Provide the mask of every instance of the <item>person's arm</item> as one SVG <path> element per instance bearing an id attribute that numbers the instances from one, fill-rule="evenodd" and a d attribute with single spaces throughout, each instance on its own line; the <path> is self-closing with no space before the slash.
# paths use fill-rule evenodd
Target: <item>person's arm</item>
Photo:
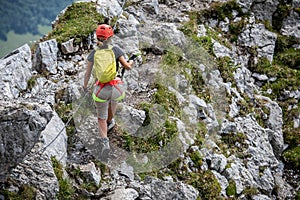
<path id="1" fill-rule="evenodd" d="M 93 64 L 93 62 L 87 61 L 87 66 L 85 74 L 84 79 L 83 89 L 86 90 L 87 90 L 89 80 L 91 75 Z"/>
<path id="2" fill-rule="evenodd" d="M 124 66 L 124 68 L 128 70 L 132 69 L 133 65 L 134 61 L 133 63 L 133 60 L 129 60 L 128 63 L 124 56 L 120 56 L 119 59 L 120 63 Z"/>

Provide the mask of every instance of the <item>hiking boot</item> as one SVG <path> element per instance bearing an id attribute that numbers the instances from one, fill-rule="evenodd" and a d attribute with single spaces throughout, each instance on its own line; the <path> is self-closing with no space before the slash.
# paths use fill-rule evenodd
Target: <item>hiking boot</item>
<path id="1" fill-rule="evenodd" d="M 110 150 L 109 139 L 107 138 L 101 138 L 101 147 L 100 156 L 101 160 L 107 161 L 107 160 L 109 156 Z"/>
<path id="2" fill-rule="evenodd" d="M 109 132 L 114 128 L 115 124 L 115 120 L 113 119 L 109 122 L 107 122 L 107 132 Z"/>

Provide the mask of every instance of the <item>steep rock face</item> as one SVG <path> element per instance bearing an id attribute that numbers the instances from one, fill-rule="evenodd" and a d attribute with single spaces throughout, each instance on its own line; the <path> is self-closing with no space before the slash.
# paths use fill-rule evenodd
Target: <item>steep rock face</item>
<path id="1" fill-rule="evenodd" d="M 32 62 L 31 55 L 32 57 L 31 51 L 29 45 L 26 44 L 17 49 L 9 54 L 4 58 L 0 60 L 0 71 L 1 75 L 0 80 L 0 85 L 1 91 L 0 99 L 14 99 L 19 97 L 21 92 L 27 88 L 27 81 L 31 78 L 32 72 Z"/>
<path id="2" fill-rule="evenodd" d="M 268 59 L 271 63 L 273 61 L 273 57 L 276 39 L 277 39 L 277 35 L 274 33 L 267 30 L 263 24 L 255 24 L 251 25 L 249 24 L 245 29 L 239 36 L 238 41 L 238 45 L 242 47 L 248 47 L 257 48 L 258 55 L 256 56 L 260 57 L 264 57 Z"/>
<path id="3" fill-rule="evenodd" d="M 19 183 L 11 186 L 19 188 L 24 184 L 33 185 L 37 190 L 36 199 L 54 199 L 59 190 L 58 183 L 51 165 L 50 156 L 55 156 L 66 167 L 80 162 L 80 167 L 86 178 L 74 177 L 73 183 L 80 193 L 92 198 L 115 199 L 121 198 L 138 199 L 196 199 L 204 191 L 165 176 L 165 181 L 147 177 L 144 181 L 138 179 L 135 173 L 153 169 L 149 161 L 151 156 L 160 164 L 154 168 L 162 168 L 162 172 L 167 171 L 166 166 L 177 158 L 182 160 L 175 170 L 182 176 L 187 173 L 198 173 L 197 162 L 189 153 L 193 152 L 201 158 L 201 170 L 212 171 L 221 187 L 220 196 L 226 198 L 230 196 L 226 190 L 234 183 L 239 198 L 246 198 L 244 192 L 250 188 L 258 189 L 251 199 L 291 198 L 294 191 L 283 178 L 283 165 L 280 157 L 284 146 L 282 132 L 282 111 L 278 104 L 270 99 L 261 95 L 256 80 L 265 81 L 270 80 L 263 75 L 251 73 L 250 64 L 262 56 L 272 62 L 277 35 L 255 20 L 271 20 L 279 1 L 238 1 L 244 12 L 251 12 L 253 16 L 246 18 L 248 23 L 238 36 L 238 41 L 229 48 L 222 43 L 212 39 L 213 58 L 202 48 L 196 46 L 179 30 L 182 22 L 189 21 L 186 12 L 200 8 L 209 8 L 210 4 L 227 1 L 179 1 L 174 0 L 152 1 L 136 1 L 124 10 L 118 21 L 119 33 L 115 35 L 113 43 L 129 54 L 139 49 L 144 50 L 145 61 L 124 75 L 124 81 L 127 87 L 127 97 L 116 114 L 119 115 L 118 128 L 123 128 L 131 135 L 147 136 L 147 127 L 141 127 L 146 117 L 145 110 L 139 110 L 139 103 L 150 102 L 157 90 L 152 87 L 158 79 L 167 86 L 168 91 L 172 92 L 182 108 L 185 117 L 183 120 L 173 116 L 167 116 L 170 121 L 175 122 L 178 133 L 177 140 L 169 146 L 163 146 L 160 140 L 160 149 L 167 148 L 175 157 L 168 156 L 161 162 L 166 151 L 149 152 L 149 154 L 134 154 L 130 157 L 126 157 L 128 152 L 123 149 L 118 152 L 116 161 L 107 164 L 111 171 L 101 174 L 94 164 L 90 163 L 91 157 L 98 159 L 99 145 L 96 118 L 92 107 L 85 107 L 73 116 L 76 130 L 76 136 L 71 146 L 71 151 L 67 161 L 67 139 L 64 124 L 48 105 L 43 105 L 44 101 L 52 107 L 58 103 L 69 104 L 76 110 L 77 98 L 82 97 L 79 91 L 82 82 L 85 54 L 79 55 L 60 57 L 61 53 L 74 53 L 71 40 L 65 45 L 71 48 L 60 51 L 55 40 L 46 41 L 39 44 L 34 56 L 33 74 L 46 72 L 47 77 L 37 77 L 35 86 L 28 88 L 25 83 L 30 77 L 31 62 L 27 53 L 28 48 L 23 46 L 25 53 L 18 56 L 25 56 L 22 66 L 27 74 L 22 87 L 14 85 L 14 78 L 3 80 L 0 84 L 14 88 L 13 93 L 7 89 L 2 98 L 13 98 L 21 95 L 24 99 L 40 102 L 33 107 L 47 110 L 47 115 L 29 109 L 22 110 L 23 103 L 17 102 L 10 104 L 1 101 L 0 122 L 4 124 L 0 137 L 4 142 L 0 144 L 1 161 L 2 177 L 6 176 L 9 169 L 13 169 L 9 177 Z M 210 100 L 195 95 L 188 79 L 193 73 L 187 69 L 184 76 L 177 71 L 163 71 L 161 64 L 162 56 L 167 52 L 176 52 L 174 46 L 184 52 L 184 59 L 197 66 L 197 70 L 201 72 L 205 83 L 209 88 Z M 236 65 L 233 74 L 232 82 L 224 82 L 214 62 L 214 58 L 229 58 Z M 105 16 L 116 16 L 120 14 L 122 6 L 116 1 L 104 1 L 96 1 L 98 11 Z M 199 122 L 204 123 L 208 130 L 203 139 L 203 145 L 195 144 L 193 129 Z M 259 124 L 254 112 L 243 113 L 244 108 L 240 102 L 250 99 L 254 109 L 260 109 L 265 125 Z M 215 19 L 211 19 L 204 25 L 212 25 L 227 33 L 229 29 L 229 19 L 219 22 Z M 96 193 L 80 188 L 85 178 L 100 185 Z M 295 26 L 298 15 L 295 11 L 284 23 L 284 29 L 289 30 Z M 0 61 L 7 66 L 15 66 L 23 57 L 16 59 L 13 55 Z M 197 26 L 198 37 L 207 36 L 210 30 L 202 24 Z M 159 114 L 160 106 L 152 108 L 157 119 L 152 122 L 159 125 L 165 116 Z M 141 163 L 150 165 L 139 168 L 130 163 L 127 158 L 140 158 Z M 219 143 L 222 137 L 233 139 L 234 144 L 225 148 Z M 26 123 L 26 132 L 20 140 L 18 127 Z M 251 55 L 246 48 L 257 48 L 257 55 Z M 4 144 L 16 144 L 16 148 L 3 148 Z M 234 140 L 241 135 L 244 141 Z M 69 178 L 74 176 L 73 172 L 69 172 Z M 228 109 L 228 117 L 223 113 Z M 26 141 L 29 146 L 22 146 Z M 239 17 L 232 20 L 240 21 Z M 7 135 L 5 131 L 14 134 Z M 262 110 L 267 107 L 268 112 Z M 22 152 L 18 156 L 15 152 Z M 227 93 L 230 99 L 226 99 Z M 297 30 L 292 33 L 298 34 Z"/>
<path id="4" fill-rule="evenodd" d="M 7 179 L 12 180 L 16 180 L 15 185 L 8 183 L 12 188 L 21 188 L 25 185 L 35 185 L 36 199 L 54 199 L 57 193 L 59 185 L 53 170 L 51 158 L 53 156 L 66 167 L 66 155 L 67 139 L 65 125 L 51 106 L 54 102 L 57 85 L 43 77 L 39 77 L 38 71 L 34 71 L 33 63 L 37 61 L 32 58 L 30 47 L 27 45 L 23 45 L 4 58 L 0 60 L 2 74 L 0 84 L 3 90 L 0 96 L 1 101 L 0 106 L 0 139 L 1 162 L 0 166 L 1 170 L 0 180 L 1 184 L 5 183 Z M 34 54 L 38 61 L 35 66 L 40 66 L 40 72 L 53 73 L 57 73 L 57 65 L 57 51 L 58 49 L 56 41 L 48 41 L 38 46 L 39 51 Z"/>
<path id="5" fill-rule="evenodd" d="M 58 50 L 57 43 L 55 39 L 54 39 L 52 40 L 51 40 L 39 43 L 36 49 L 36 51 L 34 55 L 35 57 L 35 67 L 37 71 L 41 73 L 43 72 L 47 72 L 52 74 L 56 74 L 57 72 L 57 56 Z"/>
<path id="6" fill-rule="evenodd" d="M 10 102 L 4 101 L 6 102 L 1 101 L 0 114 L 0 133 L 1 141 L 0 145 L 1 149 L 1 165 L 1 182 L 6 177 L 7 173 L 24 159 L 24 158 L 30 151 L 37 141 L 39 137 L 42 130 L 44 129 L 51 118 L 51 112 L 43 105 L 36 104 L 28 102 L 24 102 L 14 101 Z"/>

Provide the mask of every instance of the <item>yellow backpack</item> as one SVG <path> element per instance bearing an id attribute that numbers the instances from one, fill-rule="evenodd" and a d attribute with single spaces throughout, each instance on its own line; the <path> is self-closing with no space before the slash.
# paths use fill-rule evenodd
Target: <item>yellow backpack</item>
<path id="1" fill-rule="evenodd" d="M 110 47 L 106 49 L 97 49 L 95 52 L 94 57 L 94 61 L 93 74 L 96 79 L 101 83 L 106 83 L 112 80 L 116 77 L 117 73 L 116 68 L 116 61 L 114 53 L 112 49 L 112 46 L 108 46 Z"/>

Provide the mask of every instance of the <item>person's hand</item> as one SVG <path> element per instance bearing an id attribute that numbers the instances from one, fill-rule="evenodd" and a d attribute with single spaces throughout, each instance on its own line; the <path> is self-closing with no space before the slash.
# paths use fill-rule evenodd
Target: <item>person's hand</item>
<path id="1" fill-rule="evenodd" d="M 134 66 L 134 60 L 129 60 L 128 62 L 132 68 L 133 64 Z"/>
<path id="2" fill-rule="evenodd" d="M 138 63 L 136 64 L 141 64 L 142 62 L 142 58 L 141 53 L 142 52 L 138 51 L 134 53 L 130 56 L 129 60 L 132 61 L 130 60 L 135 61 Z"/>

